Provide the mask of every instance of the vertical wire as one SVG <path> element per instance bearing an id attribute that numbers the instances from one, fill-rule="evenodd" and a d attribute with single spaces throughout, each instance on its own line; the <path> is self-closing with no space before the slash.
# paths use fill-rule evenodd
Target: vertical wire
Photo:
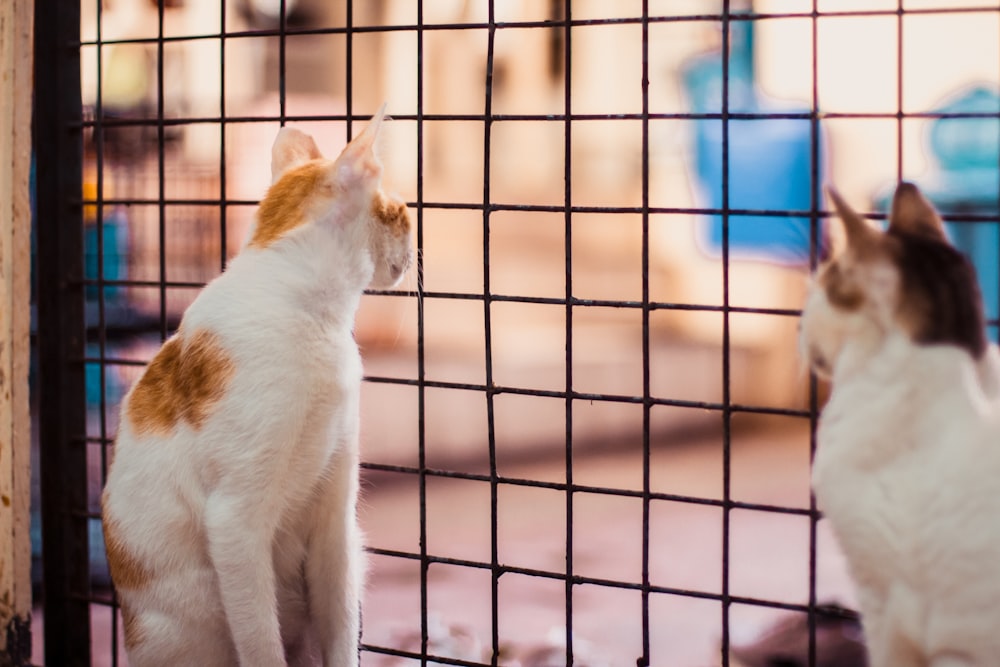
<path id="1" fill-rule="evenodd" d="M 650 264 L 649 229 L 650 181 L 649 126 L 649 15 L 648 0 L 642 0 L 642 77 L 641 82 L 642 104 L 641 172 L 642 242 L 642 357 L 643 415 L 642 450 L 643 462 L 642 535 L 642 607 L 641 611 L 642 639 L 642 656 L 638 662 L 639 667 L 647 667 L 651 664 L 649 603 L 650 599 L 650 537 L 651 447 L 650 438 L 652 409 L 650 375 L 650 297 L 649 278 Z"/>
<path id="2" fill-rule="evenodd" d="M 98 326 L 100 400 L 99 398 L 101 489 L 106 484 L 109 461 L 106 412 L 107 408 L 106 383 L 106 310 L 104 282 L 104 262 L 105 252 L 103 231 L 104 205 L 104 144 L 103 121 L 103 76 L 102 72 L 103 56 L 103 7 L 101 2 L 96 2 L 96 94 L 94 116 L 95 121 L 92 139 L 95 149 L 96 177 L 96 195 L 95 216 L 97 248 Z M 110 651 L 112 667 L 118 667 L 118 629 L 117 625 L 118 607 L 116 593 L 112 586 Z"/>
<path id="3" fill-rule="evenodd" d="M 730 600 L 729 577 L 731 498 L 731 421 L 732 417 L 730 384 L 730 321 L 729 272 L 729 124 L 729 104 L 730 0 L 723 0 L 722 29 L 722 90 L 721 111 L 722 133 L 722 210 L 721 214 L 722 232 L 722 279 L 723 283 L 722 364 L 723 471 L 723 508 L 722 545 L 723 557 L 721 591 L 722 620 L 721 635 L 722 667 L 729 667 L 730 626 L 729 621 Z"/>
<path id="4" fill-rule="evenodd" d="M 423 200 L 424 194 L 424 139 L 423 135 L 424 77 L 423 0 L 417 0 L 417 116 L 416 211 L 417 227 L 416 232 L 417 254 L 416 260 L 417 284 L 417 386 L 418 408 L 418 484 L 419 506 L 420 594 L 420 629 L 421 643 L 420 654 L 422 667 L 426 665 L 429 635 L 428 620 L 428 585 L 429 563 L 427 547 L 426 403 L 425 314 L 423 292 L 424 270 L 423 258 L 424 230 Z"/>
<path id="5" fill-rule="evenodd" d="M 897 108 L 896 112 L 897 124 L 897 181 L 902 181 L 903 177 L 903 63 L 904 54 L 903 47 L 903 22 L 904 15 L 903 0 L 897 0 Z"/>
<path id="6" fill-rule="evenodd" d="M 352 137 L 353 86 L 353 0 L 346 0 L 345 35 L 345 48 L 346 52 L 345 61 L 345 87 L 346 141 L 349 142 Z"/>
<path id="7" fill-rule="evenodd" d="M 219 107 L 220 116 L 219 127 L 220 132 L 219 185 L 220 198 L 219 207 L 220 235 L 220 271 L 225 271 L 228 253 L 227 220 L 228 205 L 227 196 L 226 134 L 226 88 L 225 84 L 227 20 L 226 6 L 227 0 L 219 0 L 220 6 L 220 35 L 219 39 L 220 59 L 220 84 Z"/>
<path id="8" fill-rule="evenodd" d="M 287 25 L 286 6 L 286 0 L 280 0 L 279 3 L 279 110 L 279 121 L 281 126 L 285 126 L 286 120 L 286 41 L 287 37 L 286 32 Z"/>
<path id="9" fill-rule="evenodd" d="M 565 618 L 566 667 L 573 664 L 574 653 L 573 640 L 573 602 L 574 550 L 573 527 L 574 523 L 573 424 L 573 296 L 572 275 L 573 271 L 572 252 L 572 91 L 572 0 L 565 0 L 564 5 L 565 36 L 563 46 L 564 52 L 564 192 L 565 286 L 566 309 L 565 314 L 565 371 L 566 393 L 565 413 L 566 521 L 565 532 L 566 536 Z"/>
<path id="10" fill-rule="evenodd" d="M 159 285 L 159 309 L 161 342 L 167 339 L 167 313 L 166 294 L 167 290 L 166 257 L 165 150 L 164 75 L 164 7 L 163 0 L 159 0 L 157 10 L 157 111 L 158 181 Z"/>
<path id="11" fill-rule="evenodd" d="M 97 251 L 98 338 L 99 348 L 99 368 L 100 378 L 99 399 L 100 413 L 99 417 L 102 453 L 106 450 L 104 444 L 107 440 L 105 375 L 106 371 L 106 315 L 104 262 L 105 256 L 105 244 L 103 224 L 104 212 L 104 175 L 103 126 L 102 117 L 103 109 L 101 65 L 102 61 L 101 50 L 101 11 L 99 7 L 98 12 L 97 43 L 97 85 L 95 109 L 95 121 L 92 138 L 95 148 L 96 189 L 95 215 Z M 106 467 L 102 466 L 102 470 L 106 471 Z"/>
<path id="12" fill-rule="evenodd" d="M 496 26 L 494 0 L 488 0 L 488 36 L 485 86 L 483 187 L 483 266 L 485 374 L 490 480 L 491 538 L 491 667 L 497 667 L 499 655 L 499 631 L 498 606 L 499 578 L 502 573 L 499 565 L 498 548 L 498 474 L 497 470 L 494 403 L 495 391 L 492 363 L 492 339 L 491 312 L 492 302 L 490 268 L 490 227 L 491 205 L 490 174 L 491 160 L 492 104 Z"/>
<path id="13" fill-rule="evenodd" d="M 811 55 L 812 77 L 810 126 L 810 166 L 810 251 L 809 262 L 810 274 L 816 268 L 820 239 L 820 225 L 819 210 L 821 205 L 820 192 L 820 140 L 818 78 L 818 0 L 812 0 L 812 36 Z M 815 499 L 810 484 L 808 615 L 808 667 L 817 667 L 816 618 L 817 594 L 817 526 L 819 518 Z M 816 448 L 816 433 L 818 409 L 817 382 L 815 374 L 809 373 L 809 383 L 810 471 Z"/>

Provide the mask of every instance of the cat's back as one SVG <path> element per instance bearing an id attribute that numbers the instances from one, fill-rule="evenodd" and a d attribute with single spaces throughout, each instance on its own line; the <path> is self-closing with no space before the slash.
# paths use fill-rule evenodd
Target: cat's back
<path id="1" fill-rule="evenodd" d="M 131 440 L 170 439 L 179 450 L 187 450 L 187 444 L 197 441 L 197 450 L 204 453 L 219 434 L 234 434 L 260 427 L 260 420 L 272 415 L 282 420 L 316 411 L 320 403 L 324 409 L 356 392 L 361 375 L 361 359 L 349 328 L 319 318 L 281 286 L 288 278 L 269 276 L 247 262 L 235 262 L 231 269 L 208 285 L 186 311 L 179 331 L 161 347 L 122 404 L 123 426 L 118 445 L 123 450 Z M 233 439 L 221 437 L 219 445 Z"/>
<path id="2" fill-rule="evenodd" d="M 271 441 L 256 436 L 272 432 L 274 445 L 296 439 L 305 465 L 320 467 L 329 454 L 331 433 L 357 434 L 356 414 L 362 361 L 349 330 L 316 319 L 280 289 L 281 281 L 261 279 L 256 267 L 234 262 L 233 268 L 208 285 L 187 310 L 177 333 L 166 341 L 124 399 L 106 497 L 117 495 L 133 504 L 142 504 L 148 496 L 151 508 L 171 496 L 190 515 L 197 516 L 197 509 L 223 476 L 239 473 L 251 477 L 272 457 L 268 450 L 246 444 Z"/>

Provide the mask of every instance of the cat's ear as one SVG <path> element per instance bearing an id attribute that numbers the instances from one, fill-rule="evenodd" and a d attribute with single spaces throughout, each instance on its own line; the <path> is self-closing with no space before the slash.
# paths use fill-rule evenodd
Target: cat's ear
<path id="1" fill-rule="evenodd" d="M 283 126 L 279 131 L 272 148 L 272 184 L 278 181 L 281 176 L 291 168 L 322 157 L 321 153 L 312 137 L 297 129 Z"/>
<path id="2" fill-rule="evenodd" d="M 338 158 L 335 167 L 336 177 L 340 185 L 345 188 L 370 187 L 376 186 L 382 175 L 382 165 L 375 151 L 379 131 L 385 115 L 386 105 L 384 104 L 372 118 L 362 132 L 349 143 Z"/>
<path id="3" fill-rule="evenodd" d="M 843 223 L 847 240 L 848 247 L 855 249 L 863 249 L 871 246 L 880 233 L 875 229 L 859 214 L 852 209 L 832 186 L 827 186 L 827 191 L 838 215 Z"/>
<path id="4" fill-rule="evenodd" d="M 947 239 L 942 219 L 935 209 L 914 184 L 903 182 L 898 186 L 893 199 L 889 225 L 890 229 L 941 239 Z"/>

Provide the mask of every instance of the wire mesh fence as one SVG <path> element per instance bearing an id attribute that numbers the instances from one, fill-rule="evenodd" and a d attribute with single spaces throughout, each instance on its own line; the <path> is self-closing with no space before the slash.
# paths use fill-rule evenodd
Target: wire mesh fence
<path id="1" fill-rule="evenodd" d="M 371 573 L 364 611 L 362 664 L 545 665 L 763 665 L 761 637 L 775 622 L 793 633 L 783 646 L 803 665 L 822 665 L 832 625 L 852 618 L 827 603 L 853 604 L 844 567 L 808 492 L 808 470 L 820 392 L 798 367 L 795 334 L 806 275 L 827 246 L 821 185 L 831 178 L 879 218 L 896 179 L 915 179 L 946 214 L 954 239 L 977 263 L 994 339 L 999 305 L 1000 7 L 994 2 L 935 0 L 825 1 L 485 0 L 446 2 L 275 0 L 61 2 L 36 0 L 37 306 L 41 532 L 36 539 L 46 664 L 127 664 L 100 536 L 99 497 L 115 437 L 118 402 L 197 293 L 238 252 L 269 179 L 269 146 L 279 125 L 291 122 L 313 134 L 327 153 L 336 152 L 384 99 L 393 117 L 382 152 L 387 177 L 413 210 L 418 262 L 402 289 L 367 294 L 355 330 L 366 364 L 363 404 L 364 509 Z"/>

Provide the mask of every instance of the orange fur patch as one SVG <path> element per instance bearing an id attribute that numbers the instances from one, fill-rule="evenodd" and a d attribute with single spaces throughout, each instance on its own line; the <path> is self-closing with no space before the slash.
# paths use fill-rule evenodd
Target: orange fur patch
<path id="1" fill-rule="evenodd" d="M 128 416 L 133 429 L 139 435 L 151 433 L 165 435 L 171 433 L 179 420 L 183 420 L 196 429 L 201 427 L 215 405 L 222 397 L 235 370 L 235 365 L 221 345 L 216 335 L 206 330 L 196 330 L 187 342 L 180 334 L 167 341 L 149 365 L 129 397 Z"/>
<path id="2" fill-rule="evenodd" d="M 836 262 L 826 266 L 819 278 L 821 284 L 824 288 L 831 304 L 845 310 L 854 310 L 860 307 L 864 301 L 864 295 L 861 289 L 847 280 L 841 267 Z"/>
<path id="3" fill-rule="evenodd" d="M 317 188 L 328 169 L 328 164 L 320 162 L 311 162 L 291 170 L 274 183 L 261 203 L 257 215 L 257 224 L 248 246 L 260 249 L 267 247 L 291 230 L 300 226 L 306 221 L 305 204 Z"/>
<path id="4" fill-rule="evenodd" d="M 116 519 L 105 515 L 102 522 L 108 563 L 113 582 L 119 589 L 141 589 L 149 582 L 149 574 L 122 539 L 119 534 L 119 526 Z"/>
<path id="5" fill-rule="evenodd" d="M 371 211 L 373 216 L 384 225 L 388 227 L 397 237 L 409 233 L 410 227 L 410 221 L 407 212 L 407 208 L 404 203 L 388 201 L 385 197 L 377 197 L 373 200 Z"/>

